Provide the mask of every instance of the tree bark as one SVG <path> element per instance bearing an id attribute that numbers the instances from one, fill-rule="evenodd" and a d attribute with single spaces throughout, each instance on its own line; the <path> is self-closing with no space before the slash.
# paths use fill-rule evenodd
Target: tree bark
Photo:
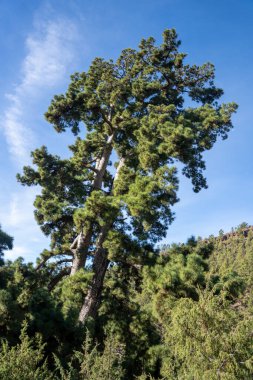
<path id="1" fill-rule="evenodd" d="M 103 244 L 115 220 L 109 222 L 103 226 L 100 233 L 96 245 L 96 249 L 93 264 L 93 277 L 91 285 L 86 296 L 78 318 L 79 322 L 84 323 L 87 318 L 91 317 L 95 318 L 100 304 L 103 285 L 105 274 L 109 264 L 108 255 L 107 251 L 103 248 Z M 114 179 L 111 194 L 113 194 L 114 186 L 119 176 L 119 172 L 124 165 L 125 159 L 121 157 Z"/>
<path id="2" fill-rule="evenodd" d="M 98 239 L 97 246 L 94 258 L 93 267 L 93 271 L 94 273 L 92 283 L 85 298 L 83 305 L 79 314 L 78 320 L 82 323 L 90 316 L 94 318 L 96 315 L 100 302 L 100 298 L 102 290 L 104 277 L 109 263 L 106 250 L 102 247 L 104 242 L 111 225 L 108 225 L 103 227 Z"/>

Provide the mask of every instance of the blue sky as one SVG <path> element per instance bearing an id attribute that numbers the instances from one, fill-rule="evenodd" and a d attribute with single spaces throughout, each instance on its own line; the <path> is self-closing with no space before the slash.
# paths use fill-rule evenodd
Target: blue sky
<path id="1" fill-rule="evenodd" d="M 182 42 L 181 50 L 188 53 L 188 62 L 199 64 L 209 61 L 216 65 L 216 84 L 225 90 L 223 101 L 236 101 L 239 105 L 239 110 L 233 119 L 235 127 L 226 141 L 220 142 L 209 152 L 205 154 L 207 166 L 206 174 L 210 188 L 194 195 L 187 179 L 181 178 L 179 196 L 181 200 L 174 208 L 176 219 L 169 229 L 165 243 L 184 241 L 191 235 L 204 236 L 215 234 L 221 229 L 226 231 L 244 221 L 253 224 L 253 178 L 252 151 L 253 131 L 252 127 L 253 113 L 252 97 L 253 85 L 253 48 L 253 0 L 152 0 L 125 1 L 119 0 L 101 0 L 93 1 L 81 0 L 61 1 L 0 0 L 0 38 L 1 60 L 0 91 L 0 222 L 4 230 L 14 237 L 15 249 L 6 253 L 6 258 L 13 259 L 21 255 L 28 261 L 34 259 L 48 243 L 33 218 L 33 201 L 38 189 L 22 187 L 15 179 L 16 173 L 21 171 L 23 165 L 30 163 L 30 151 L 44 144 L 48 146 L 50 151 L 62 155 L 68 154 L 66 148 L 74 139 L 69 133 L 58 135 L 44 119 L 44 114 L 53 95 L 64 91 L 68 85 L 69 75 L 76 71 L 86 70 L 94 57 L 115 58 L 124 47 L 137 47 L 139 39 L 152 35 L 160 42 L 162 30 L 175 27 Z"/>

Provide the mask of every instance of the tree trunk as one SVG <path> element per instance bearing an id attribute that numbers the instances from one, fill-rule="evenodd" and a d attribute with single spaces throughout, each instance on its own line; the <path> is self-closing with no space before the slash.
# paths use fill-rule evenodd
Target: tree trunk
<path id="1" fill-rule="evenodd" d="M 91 285 L 86 296 L 78 318 L 79 322 L 84 323 L 87 318 L 91 317 L 95 318 L 100 304 L 101 299 L 101 295 L 103 287 L 103 283 L 106 271 L 108 267 L 109 263 L 107 251 L 103 248 L 103 244 L 107 236 L 109 231 L 112 227 L 114 220 L 109 222 L 103 226 L 100 233 L 96 244 L 96 248 L 93 265 L 93 277 Z M 119 173 L 124 164 L 125 160 L 124 158 L 121 158 L 114 179 L 111 194 L 113 194 L 114 187 L 115 183 L 118 179 Z"/>
<path id="2" fill-rule="evenodd" d="M 99 237 L 99 242 L 96 251 L 93 264 L 93 269 L 94 273 L 92 283 L 89 289 L 86 297 L 80 312 L 78 320 L 82 323 L 89 317 L 95 317 L 100 303 L 101 295 L 103 284 L 104 277 L 109 263 L 106 250 L 102 246 L 103 243 L 107 235 L 109 228 L 104 228 Z"/>
<path id="3" fill-rule="evenodd" d="M 95 318 L 100 304 L 102 290 L 103 286 L 103 282 L 106 271 L 109 264 L 105 250 L 102 249 L 96 257 L 96 265 L 94 262 L 94 276 L 92 284 L 85 299 L 84 303 L 79 314 L 79 319 L 78 317 L 79 322 L 84 323 L 87 318 L 91 317 Z"/>
<path id="4" fill-rule="evenodd" d="M 83 236 L 82 242 L 79 243 L 79 247 L 75 250 L 74 249 L 78 241 L 78 236 L 70 247 L 74 254 L 74 257 L 70 275 L 74 275 L 77 271 L 84 267 L 85 265 L 92 236 L 92 224 L 91 227 L 87 230 Z M 98 190 L 102 188 L 103 179 L 113 148 L 112 144 L 115 133 L 114 131 L 108 138 L 101 157 L 96 164 L 96 174 L 92 186 L 93 190 Z"/>

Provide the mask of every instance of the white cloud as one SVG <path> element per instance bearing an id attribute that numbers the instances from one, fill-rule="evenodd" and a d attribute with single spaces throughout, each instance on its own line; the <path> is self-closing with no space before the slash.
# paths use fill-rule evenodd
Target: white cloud
<path id="1" fill-rule="evenodd" d="M 7 104 L 0 121 L 0 128 L 4 134 L 10 155 L 15 164 L 15 171 L 20 169 L 24 165 L 29 164 L 30 151 L 39 144 L 35 141 L 41 136 L 36 136 L 36 132 L 32 127 L 38 122 L 37 112 L 44 113 L 39 108 L 44 99 L 47 99 L 64 84 L 77 61 L 77 50 L 79 39 L 75 24 L 67 18 L 55 18 L 53 14 L 47 15 L 47 20 L 41 11 L 39 17 L 35 15 L 35 21 L 33 30 L 27 37 L 25 42 L 27 54 L 20 66 L 20 80 L 13 88 L 6 96 Z M 4 231 L 14 237 L 14 249 L 5 253 L 5 258 L 12 260 L 22 255 L 27 260 L 33 260 L 49 244 L 49 240 L 45 237 L 34 219 L 34 210 L 33 203 L 38 189 L 18 187 L 12 184 L 10 192 L 1 194 L 0 222 Z"/>
<path id="2" fill-rule="evenodd" d="M 9 105 L 5 111 L 1 124 L 9 149 L 11 156 L 20 167 L 26 164 L 35 140 L 34 134 L 27 124 L 25 114 L 31 114 L 33 110 L 29 106 L 29 102 L 33 101 L 45 91 L 59 84 L 64 78 L 70 66 L 74 59 L 74 44 L 77 34 L 74 26 L 68 19 L 59 19 L 54 21 L 36 23 L 34 32 L 26 38 L 27 54 L 23 62 L 21 71 L 22 79 L 20 83 L 16 86 L 11 94 L 5 94 L 9 101 Z"/>
<path id="3" fill-rule="evenodd" d="M 19 257 L 24 257 L 31 254 L 31 251 L 24 246 L 15 246 L 12 250 L 9 251 L 5 251 L 4 258 L 7 260 L 12 260 L 12 261 L 18 258 Z"/>
<path id="4" fill-rule="evenodd" d="M 2 207 L 0 214 L 0 218 L 5 221 L 5 226 L 8 228 L 16 228 L 20 227 L 23 228 L 23 226 L 29 224 L 34 221 L 33 210 L 33 204 L 35 197 L 36 191 L 35 189 L 25 188 L 27 189 L 22 189 L 18 192 L 12 193 L 10 197 L 10 202 L 5 206 L 7 207 Z"/>
<path id="5" fill-rule="evenodd" d="M 39 87 L 54 86 L 63 78 L 70 63 L 72 62 L 74 54 L 72 44 L 76 37 L 76 31 L 74 25 L 69 21 L 65 19 L 61 19 L 61 20 L 40 24 L 38 32 L 28 37 L 26 43 L 28 50 L 28 54 L 24 60 L 23 67 L 24 78 L 18 92 L 26 91 L 30 91 Z"/>

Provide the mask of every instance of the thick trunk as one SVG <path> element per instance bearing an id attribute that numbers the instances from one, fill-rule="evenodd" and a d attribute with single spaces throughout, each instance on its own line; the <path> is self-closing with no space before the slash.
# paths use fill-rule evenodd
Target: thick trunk
<path id="1" fill-rule="evenodd" d="M 91 317 L 95 318 L 98 310 L 101 298 L 101 294 L 103 286 L 103 282 L 104 278 L 109 262 L 105 250 L 101 249 L 96 257 L 96 263 L 94 263 L 94 276 L 93 281 L 84 302 L 78 317 L 79 322 L 84 323 L 87 318 Z"/>
<path id="2" fill-rule="evenodd" d="M 86 232 L 83 236 L 81 242 L 79 242 L 79 247 L 75 250 L 75 246 L 78 242 L 79 237 L 77 237 L 71 246 L 71 250 L 73 251 L 74 255 L 71 271 L 70 275 L 74 275 L 77 271 L 84 267 L 86 262 L 88 251 L 91 242 L 92 234 L 92 225 Z M 97 160 L 96 165 L 96 173 L 95 177 L 93 181 L 92 187 L 94 190 L 98 190 L 102 188 L 103 178 L 113 149 L 112 142 L 113 144 L 114 133 L 108 137 L 107 141 L 102 154 L 101 158 Z"/>
<path id="3" fill-rule="evenodd" d="M 104 241 L 111 226 L 111 223 L 102 228 L 101 232 L 98 238 L 96 251 L 94 256 L 93 269 L 94 273 L 92 283 L 90 287 L 79 315 L 79 321 L 83 323 L 89 316 L 95 317 L 99 306 L 101 293 L 102 291 L 104 277 L 109 263 L 109 261 L 107 257 L 107 253 L 103 246 Z"/>
<path id="4" fill-rule="evenodd" d="M 103 248 L 103 244 L 114 222 L 115 221 L 111 221 L 102 227 L 96 244 L 96 248 L 93 265 L 93 271 L 94 273 L 92 282 L 90 287 L 86 296 L 78 318 L 79 322 L 84 323 L 87 318 L 91 317 L 95 318 L 99 307 L 103 287 L 103 283 L 105 275 L 109 262 L 107 255 L 107 251 Z M 119 163 L 114 179 L 111 194 L 113 194 L 114 187 L 115 183 L 118 179 L 119 173 L 124 164 L 125 160 L 126 159 L 122 158 Z"/>
<path id="5" fill-rule="evenodd" d="M 72 276 L 78 271 L 82 268 L 84 267 L 86 261 L 87 255 L 87 254 L 85 255 L 76 255 L 74 256 L 70 273 L 71 277 Z"/>

